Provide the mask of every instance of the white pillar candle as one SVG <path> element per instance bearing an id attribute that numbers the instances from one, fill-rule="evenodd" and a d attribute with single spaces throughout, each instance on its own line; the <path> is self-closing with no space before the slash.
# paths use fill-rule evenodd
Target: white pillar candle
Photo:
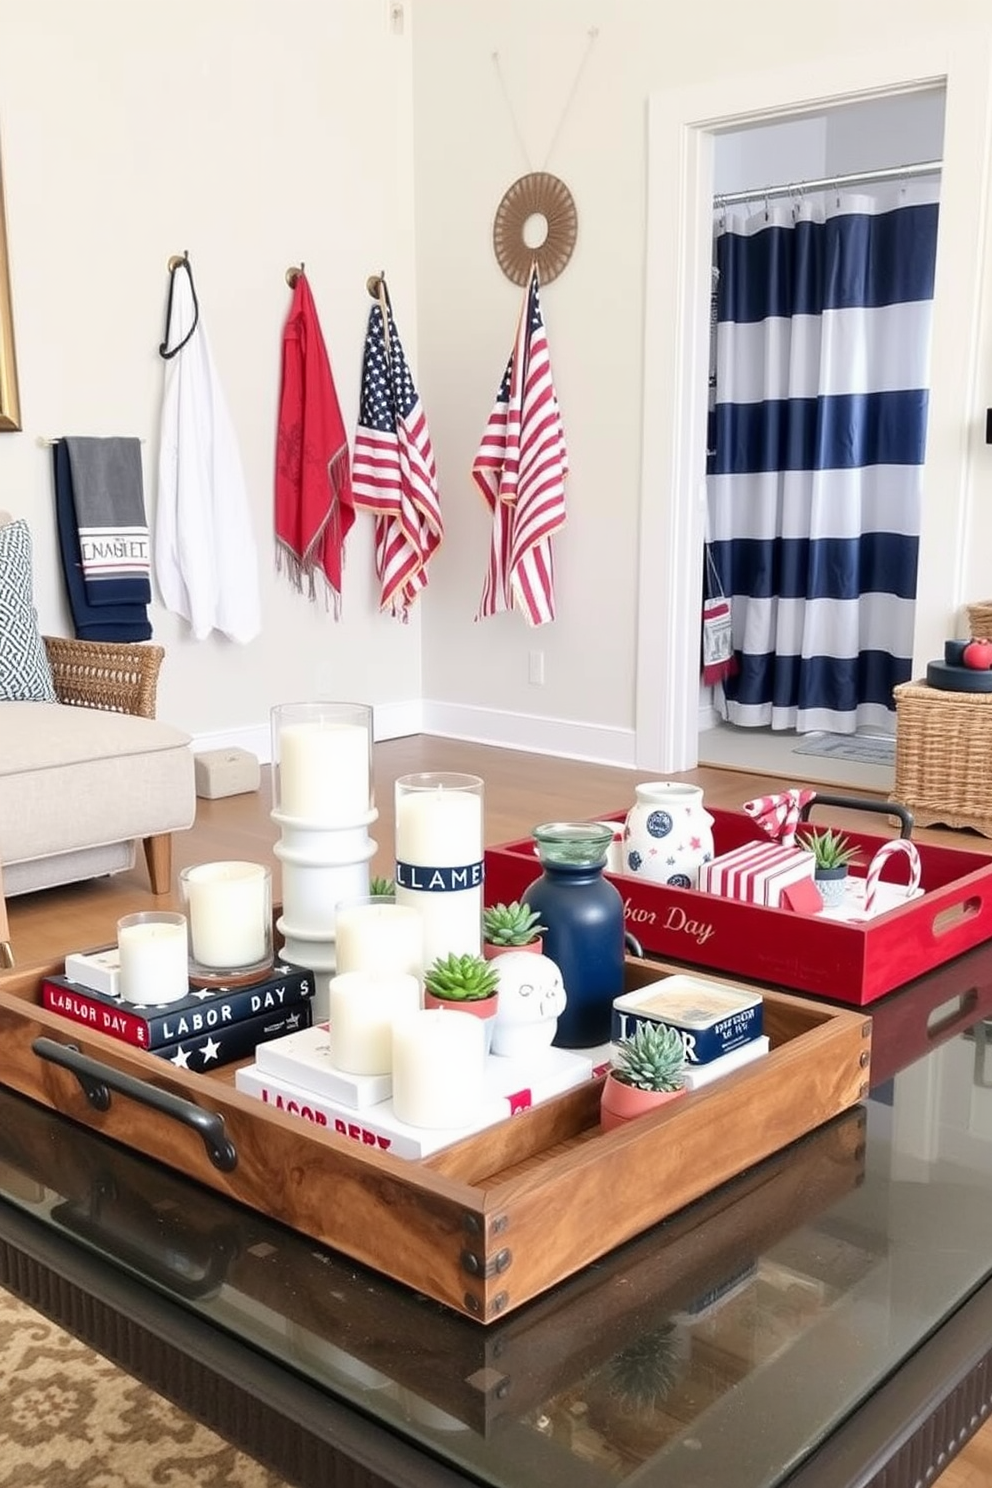
<path id="1" fill-rule="evenodd" d="M 438 956 L 480 952 L 483 873 L 483 837 L 482 782 L 477 776 L 454 775 L 410 775 L 397 780 L 395 806 L 396 862 L 396 902 L 415 907 L 422 917 L 424 926 L 424 965 L 428 968 Z"/>
<path id="2" fill-rule="evenodd" d="M 393 1108 L 399 1120 L 418 1127 L 452 1129 L 470 1125 L 478 1116 L 484 1103 L 485 1041 L 483 1021 L 466 1012 L 436 1009 L 419 1011 L 396 1021 L 393 1026 L 392 1058 Z"/>
<path id="3" fill-rule="evenodd" d="M 382 974 L 354 971 L 334 976 L 329 983 L 329 1012 L 331 1059 L 335 1068 L 356 1075 L 387 1075 L 392 1067 L 392 1031 L 395 1020 L 420 1010 L 420 983 L 414 975 Z"/>
<path id="4" fill-rule="evenodd" d="M 185 916 L 177 913 L 148 911 L 123 917 L 118 921 L 117 938 L 120 967 L 121 996 L 125 1001 L 143 1005 L 158 1005 L 177 1001 L 189 995 L 187 924 Z"/>
<path id="5" fill-rule="evenodd" d="M 289 818 L 330 825 L 345 825 L 362 821 L 369 813 L 371 797 L 371 710 L 364 704 L 318 703 L 280 705 L 272 710 L 273 762 L 278 765 L 274 802 L 276 809 Z"/>
<path id="6" fill-rule="evenodd" d="M 271 954 L 271 874 L 266 866 L 251 862 L 234 861 L 203 864 L 184 869 L 179 878 L 189 921 L 192 960 L 200 967 L 220 970 L 251 967 L 264 962 Z"/>
<path id="7" fill-rule="evenodd" d="M 423 922 L 416 909 L 385 897 L 374 897 L 338 904 L 335 918 L 337 972 L 367 971 L 373 973 L 406 973 L 422 979 L 424 969 Z"/>

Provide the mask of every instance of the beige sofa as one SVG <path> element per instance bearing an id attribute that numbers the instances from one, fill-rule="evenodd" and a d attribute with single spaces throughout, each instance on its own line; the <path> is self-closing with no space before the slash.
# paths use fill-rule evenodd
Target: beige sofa
<path id="1" fill-rule="evenodd" d="M 4 890 L 10 896 L 125 870 L 135 863 L 137 840 L 143 841 L 153 892 L 166 894 L 171 886 L 171 832 L 191 827 L 195 814 L 194 765 L 189 735 L 154 718 L 157 677 L 164 650 L 152 644 L 76 641 L 45 637 L 44 644 L 58 701 L 0 700 L 0 853 Z M 0 525 L 10 519 L 0 512 Z"/>

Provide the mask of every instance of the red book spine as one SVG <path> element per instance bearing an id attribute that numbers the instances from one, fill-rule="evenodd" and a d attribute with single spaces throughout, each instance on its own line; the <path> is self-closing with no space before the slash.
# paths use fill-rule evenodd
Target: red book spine
<path id="1" fill-rule="evenodd" d="M 148 1049 L 148 1029 L 146 1021 L 127 1010 L 90 997 L 81 991 L 67 989 L 46 979 L 42 983 L 43 1006 L 72 1021 L 144 1049 Z"/>

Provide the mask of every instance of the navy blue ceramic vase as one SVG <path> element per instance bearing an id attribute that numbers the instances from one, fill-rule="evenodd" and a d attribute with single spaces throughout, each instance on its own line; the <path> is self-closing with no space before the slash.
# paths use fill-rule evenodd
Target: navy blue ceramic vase
<path id="1" fill-rule="evenodd" d="M 567 1048 L 587 1048 L 610 1041 L 612 1002 L 624 989 L 624 905 L 619 891 L 602 876 L 613 830 L 596 823 L 561 822 L 535 827 L 533 834 L 543 871 L 522 896 L 545 924 L 544 953 L 560 968 L 568 1002 L 559 1019 L 553 1044 Z"/>

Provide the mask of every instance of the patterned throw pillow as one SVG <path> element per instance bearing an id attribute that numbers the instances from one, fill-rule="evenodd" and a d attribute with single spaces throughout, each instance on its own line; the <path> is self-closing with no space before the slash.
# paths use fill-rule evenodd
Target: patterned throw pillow
<path id="1" fill-rule="evenodd" d="M 27 523 L 21 518 L 0 527 L 0 700 L 23 701 L 57 701 L 48 659 L 38 628 L 37 616 L 33 603 L 31 535 Z"/>

